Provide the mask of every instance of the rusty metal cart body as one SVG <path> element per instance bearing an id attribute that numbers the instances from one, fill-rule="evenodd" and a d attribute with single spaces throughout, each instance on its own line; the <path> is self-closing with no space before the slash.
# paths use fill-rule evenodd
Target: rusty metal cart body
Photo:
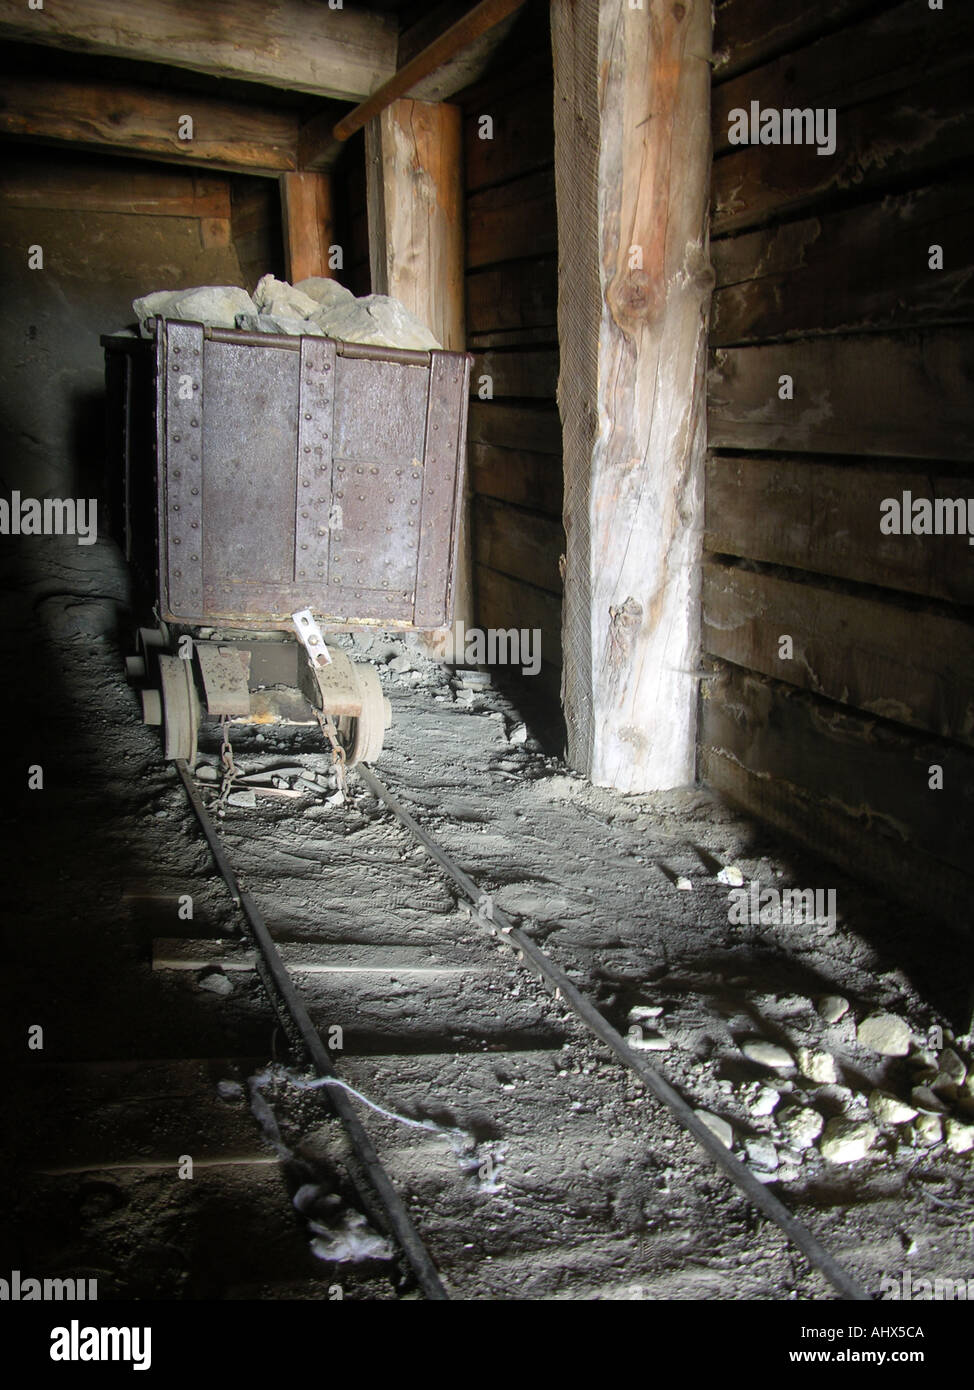
<path id="1" fill-rule="evenodd" d="M 200 718 L 252 723 L 310 723 L 334 717 L 349 763 L 376 757 L 388 713 L 374 667 L 314 646 L 329 632 L 370 629 L 430 630 L 452 622 L 463 483 L 470 356 L 462 353 L 415 351 L 211 328 L 183 321 L 156 320 L 150 340 L 121 335 L 104 337 L 109 404 L 111 510 L 126 557 L 154 596 L 159 626 L 140 630 L 141 653 L 129 662 L 130 674 L 143 681 L 144 718 L 164 726 L 167 756 L 194 760 Z"/>

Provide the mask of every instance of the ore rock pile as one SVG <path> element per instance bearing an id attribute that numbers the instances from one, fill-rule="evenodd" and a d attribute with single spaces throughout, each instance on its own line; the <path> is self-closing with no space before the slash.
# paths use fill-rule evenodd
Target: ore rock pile
<path id="1" fill-rule="evenodd" d="M 159 290 L 132 302 L 143 336 L 152 336 L 150 321 L 157 317 L 197 322 L 212 327 L 297 336 L 303 335 L 322 336 L 359 344 L 425 350 L 442 347 L 427 327 L 399 301 L 388 296 L 374 294 L 358 298 L 332 278 L 310 277 L 293 286 L 269 274 L 260 278 L 252 298 L 245 290 L 234 286 L 208 286 L 179 290 Z"/>

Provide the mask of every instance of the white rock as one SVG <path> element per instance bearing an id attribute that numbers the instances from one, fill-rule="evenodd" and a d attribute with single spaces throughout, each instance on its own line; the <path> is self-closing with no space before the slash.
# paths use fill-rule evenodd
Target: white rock
<path id="1" fill-rule="evenodd" d="M 290 336 L 324 336 L 322 331 L 313 321 L 277 313 L 265 312 L 260 314 L 242 313 L 237 315 L 236 326 L 243 331 L 285 335 Z"/>
<path id="2" fill-rule="evenodd" d="M 629 1010 L 628 1019 L 632 1022 L 640 1022 L 646 1020 L 659 1018 L 664 1013 L 663 1006 L 634 1006 Z"/>
<path id="3" fill-rule="evenodd" d="M 379 295 L 369 295 L 360 299 L 321 307 L 310 321 L 314 322 L 329 336 L 346 341 L 366 344 L 424 350 L 436 349 L 441 346 L 427 327 L 403 305 L 391 297 Z"/>
<path id="4" fill-rule="evenodd" d="M 228 995 L 233 989 L 233 984 L 230 978 L 221 971 L 215 970 L 204 975 L 197 980 L 200 988 L 222 996 Z"/>
<path id="5" fill-rule="evenodd" d="M 928 1086 L 914 1086 L 911 1091 L 911 1099 L 918 1109 L 933 1114 L 945 1114 L 948 1108 L 939 1097 Z"/>
<path id="6" fill-rule="evenodd" d="M 738 887 L 744 884 L 744 876 L 742 871 L 738 865 L 729 865 L 722 868 L 717 875 L 717 881 L 725 885 Z"/>
<path id="7" fill-rule="evenodd" d="M 217 769 L 207 764 L 200 764 L 195 770 L 195 775 L 198 781 L 213 783 L 220 780 L 220 774 Z"/>
<path id="8" fill-rule="evenodd" d="M 249 295 L 242 288 L 231 286 L 206 286 L 178 292 L 166 312 L 167 316 L 200 323 L 210 326 L 228 328 L 235 328 L 237 314 L 255 312 L 255 306 Z"/>
<path id="9" fill-rule="evenodd" d="M 967 1077 L 968 1070 L 966 1065 L 959 1055 L 952 1049 L 946 1048 L 940 1054 L 938 1061 L 940 1073 L 950 1079 L 955 1085 L 959 1086 L 963 1084 Z"/>
<path id="10" fill-rule="evenodd" d="M 974 1146 L 974 1125 L 965 1123 L 953 1118 L 946 1120 L 946 1140 L 948 1148 L 953 1152 L 959 1154 L 971 1151 Z"/>
<path id="11" fill-rule="evenodd" d="M 953 1101 L 957 1099 L 958 1093 L 958 1084 L 948 1075 L 940 1071 L 928 1083 L 930 1089 L 942 1100 Z"/>
<path id="12" fill-rule="evenodd" d="M 827 1052 L 802 1047 L 797 1049 L 797 1060 L 798 1068 L 802 1075 L 815 1082 L 822 1084 L 831 1084 L 837 1081 L 837 1073 L 833 1056 Z"/>
<path id="13" fill-rule="evenodd" d="M 820 1113 L 810 1107 L 788 1107 L 775 1117 L 786 1143 L 801 1151 L 810 1148 L 822 1132 L 824 1121 Z"/>
<path id="14" fill-rule="evenodd" d="M 321 306 L 316 299 L 285 281 L 279 281 L 273 275 L 269 274 L 262 277 L 258 283 L 253 296 L 254 302 L 260 312 L 272 315 L 280 315 L 291 318 L 306 319 L 319 310 Z"/>
<path id="15" fill-rule="evenodd" d="M 528 736 L 526 725 L 522 722 L 514 726 L 511 730 L 508 736 L 508 741 L 513 745 L 525 744 Z"/>
<path id="16" fill-rule="evenodd" d="M 749 1107 L 752 1114 L 759 1117 L 769 1116 L 780 1102 L 781 1097 L 778 1091 L 769 1087 L 760 1087 L 753 1101 Z"/>
<path id="17" fill-rule="evenodd" d="M 246 809 L 252 809 L 256 808 L 257 801 L 255 792 L 251 790 L 243 790 L 245 791 L 231 792 L 227 799 L 227 804 Z"/>
<path id="18" fill-rule="evenodd" d="M 783 1182 L 791 1182 L 797 1180 L 800 1175 L 800 1171 L 797 1167 L 782 1164 L 778 1169 L 776 1175 L 777 1180 Z"/>
<path id="19" fill-rule="evenodd" d="M 163 290 L 152 292 L 133 301 L 132 307 L 137 316 L 142 332 L 148 336 L 146 324 L 148 319 L 159 316 L 167 316 L 170 307 L 180 292 Z"/>
<path id="20" fill-rule="evenodd" d="M 744 1140 L 744 1145 L 748 1160 L 753 1167 L 766 1171 L 774 1171 L 778 1166 L 779 1162 L 778 1153 L 773 1142 L 765 1137 L 752 1137 Z"/>
<path id="21" fill-rule="evenodd" d="M 922 1113 L 917 1116 L 913 1126 L 916 1144 L 921 1147 L 930 1147 L 941 1142 L 943 1138 L 943 1121 L 939 1115 Z"/>
<path id="22" fill-rule="evenodd" d="M 675 886 L 679 891 L 693 891 L 693 884 L 691 880 L 683 876 L 680 876 L 676 879 Z"/>
<path id="23" fill-rule="evenodd" d="M 869 1096 L 869 1108 L 879 1121 L 888 1124 L 902 1124 L 913 1120 L 916 1116 L 917 1112 L 915 1108 L 901 1101 L 893 1095 L 875 1088 Z"/>
<path id="24" fill-rule="evenodd" d="M 734 1141 L 734 1134 L 732 1126 L 722 1118 L 704 1110 L 699 1109 L 694 1112 L 697 1116 L 727 1149 L 732 1149 Z"/>
<path id="25" fill-rule="evenodd" d="M 817 1006 L 817 1011 L 820 1017 L 828 1024 L 836 1023 L 845 1016 L 849 1009 L 849 1000 L 837 995 L 827 995 L 820 999 Z"/>
<path id="26" fill-rule="evenodd" d="M 844 1117 L 835 1117 L 826 1124 L 819 1147 L 822 1156 L 828 1161 L 835 1164 L 842 1164 L 855 1162 L 863 1158 L 873 1146 L 878 1135 L 878 1131 L 871 1123 L 850 1121 Z"/>
<path id="27" fill-rule="evenodd" d="M 881 1055 L 888 1056 L 905 1056 L 909 1053 L 912 1035 L 909 1025 L 901 1018 L 895 1015 L 886 1013 L 877 1013 L 866 1018 L 858 1026 L 857 1037 L 860 1044 Z"/>
<path id="28" fill-rule="evenodd" d="M 650 1035 L 644 1035 L 641 1029 L 634 1027 L 627 1035 L 626 1040 L 631 1047 L 637 1050 L 658 1051 L 669 1050 L 671 1045 L 668 1039 L 656 1034 Z"/>
<path id="29" fill-rule="evenodd" d="M 326 277 L 310 277 L 294 284 L 293 289 L 314 301 L 317 309 L 348 304 L 354 300 L 354 294 L 336 280 Z"/>
<path id="30" fill-rule="evenodd" d="M 402 673 L 411 669 L 411 661 L 408 655 L 404 654 L 400 654 L 392 657 L 387 664 L 389 670 L 398 673 Z"/>
<path id="31" fill-rule="evenodd" d="M 748 1059 L 766 1067 L 779 1070 L 791 1068 L 793 1064 L 793 1059 L 785 1049 L 773 1043 L 760 1039 L 755 1039 L 744 1043 L 741 1050 Z"/>

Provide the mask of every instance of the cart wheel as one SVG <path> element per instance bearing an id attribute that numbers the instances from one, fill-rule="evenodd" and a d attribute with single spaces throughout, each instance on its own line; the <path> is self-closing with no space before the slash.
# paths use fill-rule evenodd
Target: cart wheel
<path id="1" fill-rule="evenodd" d="M 157 628 L 144 627 L 138 628 L 136 645 L 137 651 L 136 657 L 126 659 L 126 672 L 130 680 L 137 679 L 154 681 L 158 670 L 158 659 L 165 651 L 169 638 L 168 628 L 164 624 Z M 140 660 L 142 664 L 141 670 L 137 664 Z"/>
<path id="2" fill-rule="evenodd" d="M 165 756 L 168 760 L 183 759 L 192 766 L 196 759 L 200 708 L 190 661 L 168 655 L 161 655 L 158 660 L 161 683 L 162 709 L 165 744 Z"/>
<path id="3" fill-rule="evenodd" d="M 359 762 L 374 762 L 382 751 L 385 729 L 387 725 L 387 702 L 384 698 L 378 674 L 372 665 L 363 664 L 354 666 L 362 698 L 362 710 L 358 717 L 348 721 L 351 726 L 351 738 L 347 754 L 347 765 L 352 766 Z"/>

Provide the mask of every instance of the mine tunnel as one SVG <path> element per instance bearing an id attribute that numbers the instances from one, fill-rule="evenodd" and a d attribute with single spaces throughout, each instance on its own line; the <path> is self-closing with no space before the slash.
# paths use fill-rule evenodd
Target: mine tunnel
<path id="1" fill-rule="evenodd" d="M 970 12 L 922 0 L 528 0 L 212 1 L 195 9 L 160 0 L 2 1 L 0 226 L 4 276 L 0 393 L 7 440 L 0 493 L 6 870 L 3 1001 L 7 1100 L 0 1296 L 91 1322 L 98 1300 L 117 1323 L 219 1305 L 431 1300 L 790 1304 L 821 1329 L 846 1301 L 970 1298 L 974 1119 L 971 835 L 974 828 L 974 476 L 972 472 Z M 51 1357 L 87 1359 L 66 1332 Z"/>

